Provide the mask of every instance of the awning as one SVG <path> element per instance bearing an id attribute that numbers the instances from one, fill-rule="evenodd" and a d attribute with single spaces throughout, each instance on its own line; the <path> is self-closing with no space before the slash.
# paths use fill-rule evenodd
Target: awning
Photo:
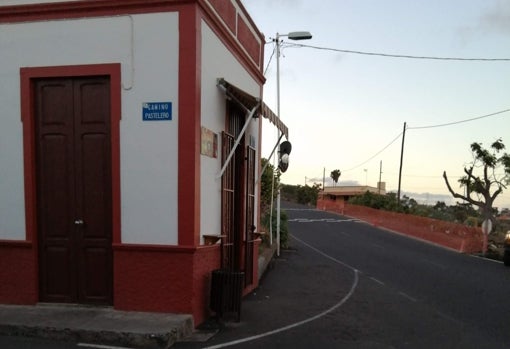
<path id="1" fill-rule="evenodd" d="M 218 78 L 217 83 L 218 87 L 222 88 L 229 97 L 237 101 L 240 105 L 244 107 L 247 112 L 249 112 L 256 106 L 260 103 L 260 99 L 255 97 L 233 85 L 228 82 L 222 78 Z M 278 117 L 266 104 L 262 102 L 256 113 L 255 117 L 261 115 L 267 119 L 277 127 L 285 136 L 288 140 L 288 128 Z"/>
<path id="2" fill-rule="evenodd" d="M 261 110 L 262 108 L 261 114 L 271 122 L 285 135 L 286 139 L 288 139 L 288 128 L 273 111 L 264 103 L 262 103 Z"/>
<path id="3" fill-rule="evenodd" d="M 229 98 L 231 98 L 237 102 L 241 106 L 245 108 L 243 109 L 250 110 L 254 108 L 260 101 L 260 99 L 255 97 L 235 86 L 231 84 L 222 78 L 218 78 L 217 83 L 218 87 L 222 88 Z M 254 117 L 258 117 L 258 114 Z"/>

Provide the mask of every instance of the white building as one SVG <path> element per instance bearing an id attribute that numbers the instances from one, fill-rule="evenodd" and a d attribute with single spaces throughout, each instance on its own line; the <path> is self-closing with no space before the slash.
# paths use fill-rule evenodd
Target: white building
<path id="1" fill-rule="evenodd" d="M 260 170 L 261 115 L 270 119 L 286 134 L 286 128 L 261 101 L 264 39 L 239 0 L 74 0 L 3 0 L 0 5 L 0 303 L 35 304 L 40 302 L 112 305 L 115 309 L 191 313 L 197 325 L 207 317 L 211 271 L 222 267 L 245 272 L 244 293 L 257 286 L 258 240 L 252 235 L 252 227 L 259 224 L 259 188 L 255 183 Z M 207 244 L 206 235 L 223 235 L 222 244 Z"/>

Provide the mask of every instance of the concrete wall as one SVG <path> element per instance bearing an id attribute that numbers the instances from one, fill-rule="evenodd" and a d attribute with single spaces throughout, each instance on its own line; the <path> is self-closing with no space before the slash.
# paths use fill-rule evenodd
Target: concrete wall
<path id="1" fill-rule="evenodd" d="M 26 239 L 23 164 L 22 127 L 20 116 L 20 68 L 108 63 L 120 63 L 122 68 L 122 117 L 120 127 L 121 150 L 122 228 L 121 238 L 123 243 L 177 244 L 177 171 L 178 107 L 178 13 L 155 13 L 129 16 L 30 22 L 0 25 L 0 75 L 2 82 L 0 86 L 0 178 L 0 240 L 22 240 Z M 165 122 L 142 122 L 142 102 L 173 101 L 173 120 Z M 144 40 L 148 37 L 158 38 L 157 42 Z"/>
<path id="2" fill-rule="evenodd" d="M 218 158 L 213 158 L 202 155 L 201 160 L 201 234 L 221 234 L 221 179 L 217 177 L 221 168 L 221 134 L 226 124 L 226 98 L 224 92 L 217 87 L 216 82 L 218 78 L 222 78 L 254 96 L 258 97 L 260 93 L 260 88 L 258 84 L 243 67 L 234 55 L 230 52 L 206 23 L 202 21 L 202 80 L 201 84 L 202 88 L 201 99 L 202 106 L 201 125 L 218 134 Z M 251 121 L 245 135 L 246 143 L 238 146 L 246 146 L 252 137 L 258 145 L 259 139 L 259 124 L 261 120 L 257 118 Z"/>

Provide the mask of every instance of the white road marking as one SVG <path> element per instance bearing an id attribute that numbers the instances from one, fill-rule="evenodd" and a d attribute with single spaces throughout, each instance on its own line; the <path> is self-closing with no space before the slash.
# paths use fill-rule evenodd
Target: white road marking
<path id="1" fill-rule="evenodd" d="M 87 343 L 78 343 L 77 346 L 82 347 L 92 348 L 101 349 L 134 349 L 132 348 L 125 347 L 113 346 L 103 345 Z"/>
<path id="2" fill-rule="evenodd" d="M 357 268 L 356 268 L 337 259 L 329 255 L 314 247 L 300 239 L 290 234 L 290 236 L 299 242 L 313 250 L 324 257 L 333 261 L 338 264 L 342 265 L 356 272 L 357 273 L 358 272 Z"/>
<path id="3" fill-rule="evenodd" d="M 452 317 L 441 312 L 437 312 L 438 315 L 443 318 L 449 321 L 454 322 L 458 324 L 462 324 L 462 322 Z"/>
<path id="4" fill-rule="evenodd" d="M 398 292 L 398 294 L 407 299 L 413 302 L 417 302 L 417 299 L 403 292 Z"/>
<path id="5" fill-rule="evenodd" d="M 496 263 L 503 264 L 503 261 L 496 260 L 489 258 L 488 258 L 481 256 L 471 254 L 468 256 L 475 258 L 481 259 L 486 261 Z"/>
<path id="6" fill-rule="evenodd" d="M 359 271 L 355 268 L 331 256 L 330 256 L 314 247 L 292 235 L 289 236 L 318 253 L 326 258 L 350 269 L 354 271 L 354 280 L 348 293 L 337 303 L 328 309 L 314 316 L 299 322 L 273 330 L 268 332 L 253 336 L 229 342 L 204 348 L 205 349 L 216 349 L 223 348 L 247 342 L 256 340 L 292 329 L 316 320 L 332 312 L 341 306 L 350 299 L 357 287 L 359 279 Z"/>
<path id="7" fill-rule="evenodd" d="M 384 282 L 381 281 L 374 277 L 369 277 L 370 279 L 379 284 L 383 286 L 385 285 Z"/>

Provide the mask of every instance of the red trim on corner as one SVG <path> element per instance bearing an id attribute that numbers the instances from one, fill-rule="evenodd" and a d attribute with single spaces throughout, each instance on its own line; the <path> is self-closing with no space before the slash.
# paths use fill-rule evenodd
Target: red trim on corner
<path id="1" fill-rule="evenodd" d="M 26 4 L 18 5 L 0 6 L 0 23 L 12 23 L 44 20 L 78 18 L 106 16 L 113 16 L 125 14 L 174 11 L 176 6 L 193 2 L 197 0 L 93 0 L 85 1 L 68 1 L 49 3 Z"/>
<path id="2" fill-rule="evenodd" d="M 110 64 L 83 65 L 69 66 L 41 67 L 20 68 L 21 98 L 21 118 L 23 126 L 24 177 L 25 183 L 26 237 L 30 241 L 37 241 L 36 206 L 36 190 L 35 175 L 36 171 L 35 148 L 35 129 L 34 120 L 32 79 L 50 77 L 83 76 L 110 76 L 111 116 L 111 145 L 112 177 L 112 242 L 120 242 L 120 145 L 119 124 L 121 116 L 121 65 L 117 63 Z"/>
<path id="3" fill-rule="evenodd" d="M 11 247 L 26 248 L 31 248 L 34 246 L 33 245 L 32 241 L 16 240 L 0 240 L 0 247 L 3 246 Z"/>
<path id="4" fill-rule="evenodd" d="M 133 244 L 117 243 L 113 245 L 113 249 L 117 251 L 127 251 L 150 252 L 156 252 L 177 253 L 194 254 L 197 250 L 197 246 L 173 246 L 163 245 L 141 244 Z"/>
<path id="5" fill-rule="evenodd" d="M 260 49 L 257 59 L 252 58 L 244 49 L 243 51 L 241 42 L 236 40 L 237 36 L 229 30 L 217 16 L 206 9 L 202 19 L 208 24 L 210 28 L 224 44 L 227 48 L 238 60 L 253 78 L 262 85 L 265 81 L 265 78 L 262 72 L 263 68 L 262 62 L 264 57 L 263 52 L 263 46 L 256 42 L 252 45 L 258 45 Z M 262 43 L 265 42 L 265 38 L 261 33 L 257 31 L 259 37 Z M 246 11 L 245 15 L 249 17 L 248 13 Z M 251 18 L 249 18 L 249 22 L 252 23 Z M 258 63 L 254 63 L 257 61 L 258 59 Z"/>
<path id="6" fill-rule="evenodd" d="M 237 38 L 241 44 L 246 50 L 250 56 L 257 65 L 261 67 L 261 44 L 257 42 L 254 35 L 251 31 L 248 25 L 240 15 L 238 15 L 238 21 L 237 19 L 238 27 Z"/>
<path id="7" fill-rule="evenodd" d="M 236 30 L 236 18 L 237 12 L 232 2 L 228 1 L 220 0 L 210 0 L 210 3 L 214 8 L 225 23 L 231 32 L 235 34 Z"/>
<path id="8" fill-rule="evenodd" d="M 222 4 L 231 0 L 96 0 L 92 1 L 69 1 L 50 3 L 28 4 L 8 6 L 0 6 L 0 23 L 16 23 L 34 21 L 115 16 L 142 13 L 169 12 L 180 12 L 182 8 L 186 8 L 190 5 L 196 8 L 197 4 L 208 14 L 210 20 L 215 22 L 216 29 L 222 31 L 219 36 L 221 40 L 228 43 L 227 47 L 245 64 L 249 72 L 260 82 L 266 81 L 263 75 L 263 60 L 261 54 L 257 66 L 248 59 L 249 55 L 242 50 L 232 35 L 236 34 L 232 27 L 232 19 L 229 17 L 236 14 L 232 13 L 232 5 Z M 260 41 L 261 51 L 263 52 L 264 35 L 259 30 L 240 0 L 232 0 L 246 17 L 247 21 L 254 29 Z M 227 22 L 226 27 L 212 10 L 213 7 Z M 195 26 L 193 32 L 199 29 L 199 26 Z M 249 43 L 249 47 L 257 43 Z M 211 7 L 205 3 L 210 3 Z M 234 24 L 236 19 L 234 16 Z"/>
<path id="9" fill-rule="evenodd" d="M 184 7 L 179 13 L 179 77 L 178 156 L 178 241 L 179 245 L 197 246 L 200 242 L 200 148 L 201 78 L 201 32 L 200 28 L 201 22 L 196 5 Z"/>

